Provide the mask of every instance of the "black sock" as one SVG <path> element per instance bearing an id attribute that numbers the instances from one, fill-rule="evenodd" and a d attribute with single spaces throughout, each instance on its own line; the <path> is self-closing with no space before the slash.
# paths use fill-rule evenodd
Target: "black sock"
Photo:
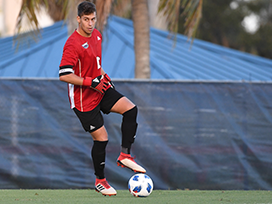
<path id="1" fill-rule="evenodd" d="M 131 109 L 123 113 L 122 126 L 121 124 L 122 139 L 122 151 L 124 151 L 129 152 L 132 144 L 134 142 L 137 128 L 137 124 L 138 125 L 136 121 L 137 119 L 137 113 L 138 111 L 137 106 L 136 106 Z M 126 150 L 124 149 L 123 148 L 127 148 Z"/>
<path id="2" fill-rule="evenodd" d="M 92 156 L 93 163 L 94 167 L 95 174 L 97 178 L 101 179 L 105 178 L 104 173 L 105 162 L 106 152 L 106 148 L 108 141 L 94 141 L 91 154 Z"/>
<path id="3" fill-rule="evenodd" d="M 122 152 L 126 154 L 130 154 L 130 148 L 128 148 L 122 147 L 121 149 L 121 153 Z"/>

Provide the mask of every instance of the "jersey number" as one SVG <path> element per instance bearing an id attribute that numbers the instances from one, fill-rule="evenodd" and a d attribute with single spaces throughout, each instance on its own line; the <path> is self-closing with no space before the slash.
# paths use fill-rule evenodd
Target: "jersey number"
<path id="1" fill-rule="evenodd" d="M 98 70 L 99 69 L 101 68 L 100 61 L 100 57 L 96 57 L 97 61 Z"/>

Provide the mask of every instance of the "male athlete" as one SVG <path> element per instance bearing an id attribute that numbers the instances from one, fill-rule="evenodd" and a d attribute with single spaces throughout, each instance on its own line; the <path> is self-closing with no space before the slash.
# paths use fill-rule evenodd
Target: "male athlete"
<path id="1" fill-rule="evenodd" d="M 122 137 L 121 152 L 117 162 L 118 166 L 126 167 L 136 172 L 146 173 L 146 170 L 135 162 L 130 153 L 131 146 L 134 141 L 137 127 L 137 107 L 127 98 L 115 90 L 115 88 L 110 78 L 104 71 L 101 66 L 101 46 L 102 36 L 99 31 L 95 28 L 96 20 L 96 9 L 94 4 L 90 2 L 84 1 L 78 5 L 78 14 L 77 18 L 78 26 L 74 32 L 68 39 L 63 49 L 62 59 L 59 68 L 59 79 L 68 83 L 68 92 L 70 105 L 79 119 L 85 131 L 90 133 L 94 141 L 91 153 L 96 177 L 95 186 L 96 190 L 104 195 L 116 195 L 116 190 L 107 183 L 104 173 L 106 146 L 108 142 L 108 135 L 104 125 L 103 117 L 101 111 L 105 114 L 112 112 L 118 113 L 123 115 L 121 127 Z"/>

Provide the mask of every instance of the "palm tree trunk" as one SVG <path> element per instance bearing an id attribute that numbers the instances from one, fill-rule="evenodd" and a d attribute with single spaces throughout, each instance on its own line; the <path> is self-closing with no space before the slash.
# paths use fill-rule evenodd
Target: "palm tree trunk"
<path id="1" fill-rule="evenodd" d="M 148 7 L 147 0 L 132 0 L 133 25 L 134 27 L 134 39 L 135 61 L 135 78 L 141 78 L 146 79 L 150 78 L 150 37 L 149 39 L 150 33 L 149 20 Z"/>
<path id="2" fill-rule="evenodd" d="M 77 27 L 77 19 L 76 21 L 77 13 L 77 7 L 80 2 L 82 2 L 82 0 L 68 0 L 68 13 L 67 18 L 68 34 L 69 36 L 74 32 Z"/>

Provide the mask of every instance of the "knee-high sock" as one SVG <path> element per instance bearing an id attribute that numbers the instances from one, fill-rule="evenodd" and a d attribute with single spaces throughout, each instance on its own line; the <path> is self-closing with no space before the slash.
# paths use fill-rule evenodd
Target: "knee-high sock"
<path id="1" fill-rule="evenodd" d="M 94 141 L 91 154 L 92 156 L 93 163 L 94 167 L 95 174 L 97 178 L 101 179 L 105 178 L 104 172 L 105 162 L 106 152 L 106 148 L 108 141 Z"/>
<path id="2" fill-rule="evenodd" d="M 137 106 L 136 106 L 131 109 L 123 113 L 122 126 L 121 124 L 122 140 L 122 151 L 125 153 L 129 154 L 132 143 L 134 142 L 138 124 L 137 123 L 137 115 L 138 111 Z"/>

